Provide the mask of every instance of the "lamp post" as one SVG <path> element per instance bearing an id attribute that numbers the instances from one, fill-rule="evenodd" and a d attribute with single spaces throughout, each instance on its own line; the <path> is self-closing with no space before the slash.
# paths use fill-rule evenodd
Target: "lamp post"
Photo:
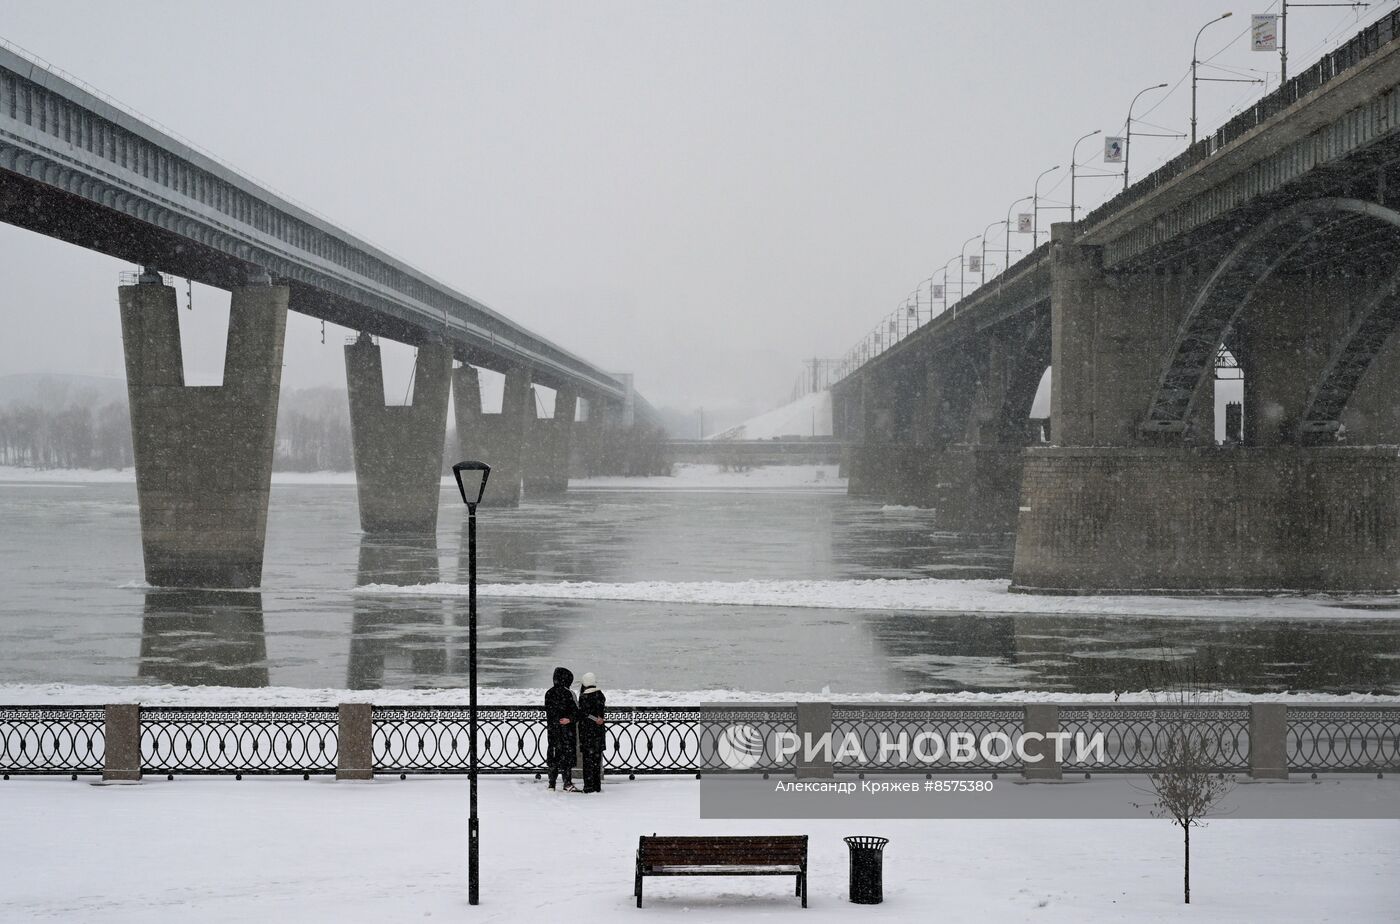
<path id="1" fill-rule="evenodd" d="M 986 267 L 986 235 L 994 226 L 1008 224 L 1007 220 L 992 222 L 984 231 L 982 237 L 982 259 L 981 268 L 982 272 L 981 279 L 981 284 L 985 285 Z M 1009 254 L 1005 259 L 1007 265 L 1009 266 Z"/>
<path id="2" fill-rule="evenodd" d="M 1193 46 L 1191 66 L 1192 81 L 1191 94 L 1191 127 L 1190 138 L 1192 146 L 1197 142 L 1197 68 L 1199 63 L 1197 49 L 1200 36 L 1209 26 L 1233 16 L 1231 12 L 1225 12 L 1224 14 L 1208 22 L 1200 28 L 1193 42 Z"/>
<path id="3" fill-rule="evenodd" d="M 1081 137 L 1076 141 L 1072 150 L 1071 164 L 1070 166 L 1071 172 L 1070 176 L 1071 180 L 1070 200 L 1071 223 L 1075 222 L 1076 207 L 1077 148 L 1082 141 L 1100 134 L 1102 130 L 1098 129 Z"/>
<path id="4" fill-rule="evenodd" d="M 476 509 L 484 493 L 490 470 L 489 464 L 478 461 L 464 461 L 453 465 L 453 472 L 462 498 L 468 509 L 469 591 L 469 732 L 470 736 L 469 757 L 469 855 L 468 859 L 469 905 L 479 905 L 479 858 L 478 771 L 477 656 L 476 555 Z"/>
<path id="5" fill-rule="evenodd" d="M 1280 86 L 1287 81 L 1287 52 L 1286 47 L 1288 8 L 1293 7 L 1339 7 L 1362 8 L 1369 7 L 1369 3 L 1359 2 L 1302 3 L 1281 0 L 1281 8 L 1279 42 L 1281 71 Z"/>
<path id="6" fill-rule="evenodd" d="M 1011 251 L 1009 244 L 1010 242 L 1010 225 L 1011 213 L 1014 208 L 1021 203 L 1027 201 L 1031 201 L 1034 197 L 1023 197 L 1010 204 L 1007 213 L 1007 220 L 1005 232 L 1005 238 L 1006 254 L 1005 258 L 1009 269 L 1009 255 Z"/>
<path id="7" fill-rule="evenodd" d="M 1129 187 L 1129 164 L 1131 147 L 1132 127 L 1132 114 L 1137 101 L 1144 93 L 1159 89 L 1165 88 L 1169 85 L 1166 82 L 1146 88 L 1137 93 L 1130 104 L 1126 126 L 1126 132 L 1124 148 L 1124 191 Z"/>
<path id="8" fill-rule="evenodd" d="M 959 303 L 965 296 L 966 246 L 981 237 L 979 236 L 973 236 L 963 243 L 961 252 L 960 267 L 960 288 Z M 954 317 L 956 317 L 958 303 L 954 304 Z"/>
<path id="9" fill-rule="evenodd" d="M 1038 217 L 1039 207 L 1038 186 L 1040 181 L 1049 174 L 1060 169 L 1060 165 L 1056 165 L 1042 172 L 1036 179 L 1033 189 L 1033 227 L 1032 250 L 1034 250 L 1038 240 Z"/>
<path id="10" fill-rule="evenodd" d="M 948 304 L 948 266 L 958 257 L 955 257 L 948 260 L 942 270 L 943 280 L 943 310 L 946 311 Z"/>

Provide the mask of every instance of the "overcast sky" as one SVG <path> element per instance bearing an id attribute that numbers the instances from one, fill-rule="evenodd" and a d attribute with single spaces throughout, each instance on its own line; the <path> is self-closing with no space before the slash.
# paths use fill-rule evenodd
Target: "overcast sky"
<path id="1" fill-rule="evenodd" d="M 806 356 L 838 356 L 1030 188 L 1039 171 L 1068 161 L 1074 139 L 1097 128 L 1117 135 L 1136 91 L 1164 81 L 1175 89 L 1144 95 L 1138 111 L 1161 128 L 1187 131 L 1191 43 L 1198 27 L 1226 10 L 1235 16 L 1206 30 L 1200 56 L 1277 85 L 1278 56 L 1249 51 L 1249 14 L 1271 6 L 1207 0 L 1066 0 L 1062 2 L 563 2 L 433 3 L 0 0 L 0 35 L 60 66 L 376 244 L 610 370 L 636 372 L 639 389 L 657 405 L 770 407 L 782 400 Z M 0 342 L 0 373 L 48 371 L 122 374 L 116 287 L 121 262 L 0 225 L 6 335 Z M 333 329 L 322 347 L 318 323 L 295 317 L 287 330 L 286 385 L 343 384 L 342 331 Z M 192 382 L 218 381 L 228 297 L 198 289 L 185 333 Z M 1290 12 L 1290 63 L 1296 72 L 1360 26 L 1351 9 L 1297 9 Z M 1198 104 L 1203 134 L 1263 93 L 1262 85 L 1203 83 Z M 1142 138 L 1132 151 L 1134 177 L 1182 150 L 1185 140 Z M 1081 181 L 1080 204 L 1097 205 L 1117 187 L 1112 180 Z M 389 387 L 406 380 L 406 349 L 390 356 Z M 1069 198 L 1063 168 L 1041 185 L 1056 200 Z M 1388 0 L 1363 11 L 1363 23 L 1396 6 Z M 1081 147 L 1081 160 L 1102 149 L 1096 138 Z"/>

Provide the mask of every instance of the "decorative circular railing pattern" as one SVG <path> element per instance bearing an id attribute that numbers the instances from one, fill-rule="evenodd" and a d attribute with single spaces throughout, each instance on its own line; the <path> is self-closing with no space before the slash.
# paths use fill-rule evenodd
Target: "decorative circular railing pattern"
<path id="1" fill-rule="evenodd" d="M 240 708 L 148 707 L 139 710 L 142 771 L 154 774 L 328 774 L 336 772 L 341 719 L 335 707 L 244 707 Z M 606 769 L 611 774 L 785 773 L 795 770 L 798 755 L 775 744 L 796 741 L 797 711 L 795 704 L 734 705 L 699 707 L 614 707 L 608 711 Z M 1004 760 L 989 760 L 980 747 L 983 735 L 1004 735 L 1015 745 L 1025 729 L 1026 713 L 1020 705 L 916 705 L 836 704 L 831 707 L 834 768 L 837 773 L 1017 772 L 1023 764 L 1015 750 Z M 1246 772 L 1250 769 L 1250 705 L 1180 705 L 1160 704 L 1062 705 L 1057 728 L 1065 735 L 1063 770 L 1144 774 L 1159 769 L 1176 742 L 1200 741 L 1211 771 Z M 1400 772 L 1400 705 L 1289 706 L 1281 746 L 1286 747 L 1286 765 L 1295 772 Z M 105 708 L 89 706 L 0 706 L 0 771 L 7 775 L 101 773 L 106 755 Z M 371 724 L 373 767 L 379 773 L 466 773 L 469 761 L 469 713 L 461 706 L 374 706 Z M 480 772 L 490 774 L 537 773 L 546 770 L 544 712 L 535 706 L 492 706 L 479 709 Z M 947 750 L 953 734 L 972 734 L 980 744 L 968 761 L 955 761 Z M 937 735 L 944 749 L 934 760 L 925 759 L 939 747 L 914 744 L 919 735 Z M 1080 754 L 1079 739 L 1102 738 L 1102 753 Z M 733 764 L 736 747 L 749 742 L 749 760 Z M 859 756 L 840 750 L 853 737 Z M 882 743 L 908 741 L 908 750 Z"/>
<path id="2" fill-rule="evenodd" d="M 1150 772 L 1158 768 L 1174 743 L 1185 739 L 1199 742 L 1211 771 L 1224 772 L 1247 771 L 1249 767 L 1249 709 L 1247 705 L 1193 705 L 1182 707 L 1166 703 L 1161 705 L 1094 707 L 1063 707 L 1060 713 L 1060 730 L 1069 734 L 1062 768 L 1100 772 Z M 1081 759 L 1076 746 L 1079 735 L 1090 737 L 1097 733 L 1103 734 L 1104 759 Z"/>
<path id="3" fill-rule="evenodd" d="M 102 772 L 105 755 L 105 708 L 100 706 L 60 706 L 56 707 L 0 707 L 0 768 L 4 773 L 57 774 Z"/>
<path id="4" fill-rule="evenodd" d="M 336 772 L 338 717 L 335 707 L 228 708 L 152 707 L 141 710 L 141 749 L 143 770 L 150 773 L 215 774 L 323 774 Z"/>
<path id="5" fill-rule="evenodd" d="M 997 706 L 941 707 L 936 709 L 912 707 L 870 706 L 832 707 L 833 768 L 840 772 L 904 773 L 923 772 L 996 772 L 1020 770 L 1022 763 L 1013 750 L 1006 760 L 990 760 L 979 750 L 966 761 L 954 761 L 949 746 L 956 734 L 971 734 L 978 743 L 989 733 L 1000 733 L 1013 743 L 1021 734 L 1024 713 L 1021 708 Z M 842 747 L 857 747 L 864 759 L 841 758 Z"/>
<path id="6" fill-rule="evenodd" d="M 608 710 L 605 763 L 607 772 L 657 774 L 733 771 L 720 757 L 719 740 L 728 727 L 738 724 L 752 726 L 767 742 L 780 732 L 795 731 L 795 709 L 738 707 L 712 710 L 677 707 L 627 707 Z M 460 773 L 468 770 L 470 754 L 469 713 L 465 707 L 376 707 L 374 715 L 373 752 L 376 771 L 393 773 Z M 544 772 L 547 768 L 544 709 L 536 707 L 481 707 L 478 711 L 478 764 L 480 773 Z M 781 771 L 793 767 L 792 758 L 781 759 L 767 749 L 751 772 Z"/>
<path id="7" fill-rule="evenodd" d="M 1286 741 L 1287 763 L 1292 770 L 1318 772 L 1369 772 L 1400 771 L 1400 708 L 1326 709 L 1290 707 Z"/>

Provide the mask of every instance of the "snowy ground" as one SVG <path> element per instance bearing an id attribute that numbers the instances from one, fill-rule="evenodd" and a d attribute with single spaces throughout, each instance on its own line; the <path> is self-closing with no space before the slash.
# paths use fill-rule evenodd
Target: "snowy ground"
<path id="1" fill-rule="evenodd" d="M 734 427 L 706 437 L 712 440 L 757 440 L 790 437 L 831 437 L 833 432 L 831 394 L 829 390 L 820 390 L 806 395 L 780 407 L 752 418 Z"/>
<path id="2" fill-rule="evenodd" d="M 1193 836 L 1193 904 L 1181 905 L 1180 832 L 1163 820 L 986 821 L 699 820 L 697 782 L 669 777 L 609 782 L 601 796 L 551 794 L 529 777 L 491 778 L 481 781 L 482 905 L 468 907 L 465 880 L 467 783 L 454 777 L 352 783 L 291 779 L 155 779 L 136 785 L 101 786 L 61 779 L 16 779 L 0 784 L 5 836 L 0 839 L 0 921 L 141 922 L 398 922 L 423 919 L 490 922 L 737 921 L 784 919 L 803 922 L 914 921 L 977 922 L 1365 922 L 1391 920 L 1400 901 L 1400 823 L 1390 821 L 1217 820 Z M 810 908 L 800 909 L 790 877 L 647 879 L 642 911 L 632 905 L 633 857 L 639 833 L 810 835 Z M 847 854 L 842 835 L 868 832 L 888 837 L 882 906 L 856 906 L 846 902 Z M 1056 786 L 1040 783 L 1036 797 L 1055 798 Z M 1085 786 L 1125 787 L 1128 781 L 1105 779 Z"/>
<path id="3" fill-rule="evenodd" d="M 966 613 L 1078 615 L 1171 616 L 1198 618 L 1218 616 L 1225 607 L 1232 618 L 1359 618 L 1400 617 L 1400 598 L 1393 595 L 1315 595 L 1279 597 L 1229 597 L 1224 605 L 1218 597 L 1095 596 L 1011 594 L 1009 580 L 872 579 L 835 581 L 803 580 L 790 581 L 690 582 L 649 581 L 624 583 L 574 582 L 481 585 L 478 594 L 487 597 L 645 601 L 670 603 Z M 414 585 L 365 584 L 356 590 L 363 594 L 424 596 L 466 596 L 468 585 L 443 582 Z"/>
<path id="4" fill-rule="evenodd" d="M 468 695 L 466 688 L 353 690 L 286 687 L 243 688 L 218 686 L 33 684 L 0 684 L 0 705 L 101 705 L 111 703 L 141 703 L 146 705 L 217 706 L 322 706 L 350 702 L 372 702 L 384 705 L 467 705 Z M 606 689 L 609 703 L 613 708 L 632 706 L 692 706 L 715 703 L 788 703 L 804 701 L 907 704 L 930 703 L 969 704 L 988 703 L 1146 703 L 1171 701 L 1171 695 L 1149 690 L 1111 693 L 1074 693 L 1055 691 L 877 693 L 781 691 L 777 692 L 718 689 L 681 691 L 622 689 Z M 1213 703 L 1281 702 L 1300 705 L 1323 704 L 1390 704 L 1400 702 L 1400 697 L 1359 693 L 1253 693 L 1225 690 L 1204 694 Z M 516 705 L 541 703 L 545 691 L 541 688 L 509 688 L 483 687 L 478 691 L 481 705 Z"/>

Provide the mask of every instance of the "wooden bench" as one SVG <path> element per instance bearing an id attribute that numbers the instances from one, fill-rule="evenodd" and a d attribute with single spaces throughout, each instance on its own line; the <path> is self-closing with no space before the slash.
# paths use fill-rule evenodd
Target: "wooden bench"
<path id="1" fill-rule="evenodd" d="M 807 907 L 807 836 L 671 836 L 640 836 L 636 857 L 635 894 L 638 909 L 642 906 L 643 876 L 711 876 L 794 875 L 796 880 L 796 895 L 801 898 L 802 907 Z"/>

